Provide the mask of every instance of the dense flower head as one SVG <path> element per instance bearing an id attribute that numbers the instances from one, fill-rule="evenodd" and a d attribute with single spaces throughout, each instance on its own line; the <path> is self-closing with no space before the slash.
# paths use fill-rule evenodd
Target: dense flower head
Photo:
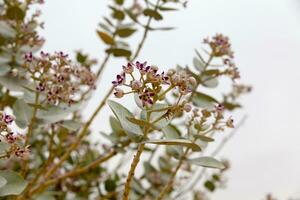
<path id="1" fill-rule="evenodd" d="M 231 49 L 231 45 L 228 37 L 223 35 L 224 34 L 216 34 L 212 39 L 206 38 L 208 39 L 204 39 L 204 43 L 207 43 L 211 47 L 213 55 L 216 57 L 228 56 L 231 58 L 233 58 L 234 53 L 233 52 Z"/>
<path id="2" fill-rule="evenodd" d="M 0 111 L 0 142 L 3 142 L 9 145 L 8 149 L 6 149 L 6 155 L 4 155 L 8 158 L 13 155 L 20 158 L 25 159 L 27 158 L 30 152 L 30 146 L 22 147 L 21 146 L 20 142 L 21 142 L 25 139 L 19 134 L 14 132 L 10 127 L 10 126 L 13 122 L 15 118 L 14 116 L 4 113 L 6 112 Z"/>
<path id="3" fill-rule="evenodd" d="M 135 64 L 130 62 L 126 65 L 122 66 L 123 70 L 120 74 L 117 75 L 115 80 L 111 82 L 115 88 L 114 95 L 119 98 L 123 97 L 126 94 L 133 93 L 137 93 L 144 106 L 151 105 L 158 99 L 162 96 L 158 94 L 163 93 L 164 95 L 164 87 L 169 87 L 169 90 L 167 92 L 174 89 L 178 90 L 181 95 L 186 95 L 190 93 L 197 84 L 196 78 L 190 76 L 185 70 L 178 71 L 174 70 L 169 70 L 167 73 L 163 72 L 159 72 L 159 68 L 156 66 L 148 65 L 147 62 L 141 62 L 137 61 Z M 121 86 L 128 87 L 131 91 L 125 92 L 119 88 L 117 88 Z M 137 79 L 135 76 L 135 70 L 139 73 L 139 77 Z"/>
<path id="4" fill-rule="evenodd" d="M 25 61 L 24 67 L 27 71 L 36 84 L 36 90 L 40 92 L 44 92 L 46 94 L 48 103 L 54 104 L 58 104 L 61 102 L 68 103 L 72 103 L 77 100 L 75 99 L 76 95 L 83 91 L 83 87 L 95 88 L 95 76 L 90 70 L 90 69 L 84 66 L 74 64 L 68 59 L 68 55 L 62 52 L 57 52 L 52 55 L 48 53 L 41 51 L 39 57 L 34 56 L 31 52 L 27 53 L 24 57 Z"/>

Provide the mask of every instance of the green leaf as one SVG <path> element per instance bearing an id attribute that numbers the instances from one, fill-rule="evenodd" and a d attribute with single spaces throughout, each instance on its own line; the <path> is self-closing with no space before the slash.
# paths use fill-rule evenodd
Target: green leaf
<path id="1" fill-rule="evenodd" d="M 237 108 L 241 108 L 242 106 L 241 105 L 237 103 L 223 102 L 222 104 L 225 108 L 226 109 L 230 111 L 231 111 Z"/>
<path id="2" fill-rule="evenodd" d="M 0 76 L 4 76 L 5 75 L 10 71 L 11 67 L 8 65 L 1 65 L 0 68 Z"/>
<path id="3" fill-rule="evenodd" d="M 98 36 L 99 36 L 104 43 L 110 45 L 114 45 L 114 43 L 115 43 L 113 38 L 107 33 L 102 31 L 97 31 Z"/>
<path id="4" fill-rule="evenodd" d="M 152 28 L 154 27 L 149 27 L 149 30 L 156 31 L 168 31 L 176 29 L 176 27 L 158 27 Z"/>
<path id="5" fill-rule="evenodd" d="M 80 63 L 85 63 L 88 57 L 88 56 L 81 53 L 82 52 L 77 52 L 76 56 L 76 60 Z"/>
<path id="6" fill-rule="evenodd" d="M 211 181 L 206 181 L 204 184 L 205 188 L 209 190 L 211 192 L 213 192 L 215 189 L 215 184 Z"/>
<path id="7" fill-rule="evenodd" d="M 134 22 L 139 23 L 137 19 L 137 15 L 133 14 L 130 9 L 125 9 L 125 14 L 126 12 L 127 16 L 129 16 Z"/>
<path id="8" fill-rule="evenodd" d="M 213 180 L 217 181 L 218 182 L 221 180 L 219 175 L 217 174 L 213 174 L 212 176 Z"/>
<path id="9" fill-rule="evenodd" d="M 193 59 L 193 64 L 196 69 L 200 72 L 204 72 L 203 71 L 205 68 L 205 63 L 204 63 L 198 59 L 196 58 Z"/>
<path id="10" fill-rule="evenodd" d="M 30 122 L 32 115 L 33 109 L 22 99 L 17 99 L 13 106 L 13 112 L 16 118 L 15 123 L 21 128 L 26 128 Z"/>
<path id="11" fill-rule="evenodd" d="M 169 125 L 163 128 L 162 130 L 165 137 L 165 138 L 170 139 L 176 139 L 180 138 L 181 133 L 180 132 L 174 125 L 170 124 Z M 169 154 L 179 159 L 182 155 L 183 154 L 183 150 L 182 146 L 167 146 L 166 150 L 168 154 Z"/>
<path id="12" fill-rule="evenodd" d="M 216 76 L 221 72 L 217 69 L 209 69 L 211 70 L 207 70 L 202 73 L 204 75 L 212 77 L 210 76 Z"/>
<path id="13" fill-rule="evenodd" d="M 112 17 L 116 19 L 121 21 L 125 19 L 125 13 L 121 10 L 115 8 L 111 6 L 110 5 L 110 9 L 112 9 L 113 10 Z"/>
<path id="14" fill-rule="evenodd" d="M 131 51 L 129 50 L 118 48 L 109 48 L 111 49 L 107 49 L 106 52 L 109 53 L 113 54 L 115 57 L 125 57 L 129 58 L 131 55 Z"/>
<path id="15" fill-rule="evenodd" d="M 4 21 L 0 21 L 0 35 L 2 35 L 4 37 L 10 38 L 14 38 L 16 34 L 16 32 L 8 23 Z"/>
<path id="16" fill-rule="evenodd" d="M 214 107 L 214 105 L 218 103 L 218 101 L 212 97 L 203 93 L 199 92 L 195 92 L 193 95 L 192 100 L 193 104 L 196 106 L 203 108 L 210 108 Z"/>
<path id="17" fill-rule="evenodd" d="M 0 84 L 4 87 L 10 90 L 11 91 L 17 91 L 19 92 L 24 90 L 24 86 L 28 85 L 28 81 L 24 80 L 25 79 L 20 79 L 16 77 L 12 77 L 12 76 L 7 75 L 5 76 L 0 76 Z"/>
<path id="18" fill-rule="evenodd" d="M 193 136 L 197 139 L 199 139 L 205 142 L 212 142 L 215 140 L 212 138 L 208 137 L 204 135 L 202 135 L 198 134 L 200 135 L 195 135 Z"/>
<path id="19" fill-rule="evenodd" d="M 201 151 L 201 148 L 196 144 L 188 140 L 184 139 L 154 139 L 152 140 L 144 141 L 143 143 L 157 144 L 160 145 L 176 145 L 188 147 L 195 151 Z"/>
<path id="20" fill-rule="evenodd" d="M 111 127 L 113 132 L 118 134 L 122 132 L 124 132 L 123 128 L 122 128 L 120 123 L 115 117 L 111 116 L 110 116 L 109 120 L 110 124 Z"/>
<path id="21" fill-rule="evenodd" d="M 223 163 L 219 161 L 212 157 L 201 157 L 197 158 L 189 159 L 186 161 L 189 162 L 189 163 L 204 167 L 211 168 L 224 169 L 225 167 Z"/>
<path id="22" fill-rule="evenodd" d="M 146 126 L 152 126 L 152 124 L 144 120 L 133 118 L 135 117 L 127 117 L 126 119 L 131 122 L 139 126 L 143 126 L 141 127 Z"/>
<path id="23" fill-rule="evenodd" d="M 58 122 L 65 119 L 72 113 L 80 108 L 81 104 L 79 103 L 69 106 L 69 105 L 50 106 L 50 104 L 47 108 L 47 110 L 38 110 L 37 117 L 39 119 L 43 120 L 47 123 L 53 123 Z"/>
<path id="24" fill-rule="evenodd" d="M 13 7 L 10 7 L 7 9 L 6 14 L 7 18 L 13 20 L 22 21 L 24 19 L 25 15 L 25 13 L 20 7 L 16 6 L 11 6 Z"/>
<path id="25" fill-rule="evenodd" d="M 9 144 L 3 141 L 1 141 L 0 144 L 0 152 L 1 154 L 6 153 L 6 150 L 11 146 Z"/>
<path id="26" fill-rule="evenodd" d="M 123 5 L 124 1 L 125 0 L 115 0 L 116 4 L 121 5 Z"/>
<path id="27" fill-rule="evenodd" d="M 107 192 L 111 192 L 115 190 L 117 186 L 116 181 L 111 179 L 107 179 L 104 183 L 105 187 L 105 189 Z"/>
<path id="28" fill-rule="evenodd" d="M 81 127 L 81 123 L 77 121 L 71 120 L 66 120 L 64 121 L 60 124 L 62 127 L 63 127 L 68 129 L 72 131 L 76 131 Z"/>
<path id="29" fill-rule="evenodd" d="M 27 185 L 27 182 L 17 173 L 13 171 L 7 170 L 3 171 L 0 171 L 0 176 L 6 179 L 7 183 L 2 187 L 0 189 L 0 196 L 14 195 L 18 195 L 21 194 Z"/>
<path id="30" fill-rule="evenodd" d="M 47 191 L 41 194 L 38 194 L 38 195 L 34 197 L 34 200 L 53 200 L 57 199 L 55 197 L 55 193 L 50 191 Z"/>
<path id="31" fill-rule="evenodd" d="M 206 87 L 210 88 L 214 88 L 218 86 L 219 80 L 218 82 L 218 77 L 214 77 L 203 75 L 201 79 L 202 84 Z"/>
<path id="32" fill-rule="evenodd" d="M 155 19 L 156 20 L 161 20 L 163 19 L 162 15 L 158 12 L 152 9 L 147 8 L 147 9 L 144 10 L 143 13 L 145 16 L 149 16 Z"/>
<path id="33" fill-rule="evenodd" d="M 0 176 L 0 188 L 7 184 L 7 181 L 4 177 Z"/>
<path id="34" fill-rule="evenodd" d="M 131 36 L 135 31 L 136 33 L 136 29 L 128 28 L 121 28 L 117 30 L 116 33 L 117 35 L 123 38 L 124 38 Z"/>
<path id="35" fill-rule="evenodd" d="M 175 11 L 179 9 L 176 8 L 168 7 L 160 6 L 157 8 L 162 11 Z"/>
<path id="36" fill-rule="evenodd" d="M 137 141 L 141 140 L 143 136 L 143 132 L 141 128 L 137 125 L 129 121 L 128 121 L 127 117 L 132 118 L 134 118 L 134 115 L 126 108 L 120 104 L 114 101 L 110 100 L 107 103 L 119 121 L 122 127 L 130 138 L 136 141 Z"/>

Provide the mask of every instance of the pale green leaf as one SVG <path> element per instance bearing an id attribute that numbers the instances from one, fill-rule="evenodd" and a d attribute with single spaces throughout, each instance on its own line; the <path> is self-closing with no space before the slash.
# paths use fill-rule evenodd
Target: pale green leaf
<path id="1" fill-rule="evenodd" d="M 192 164 L 198 165 L 199 166 L 211 168 L 224 169 L 224 167 L 225 167 L 223 163 L 219 161 L 212 157 L 199 157 L 201 158 L 197 158 L 189 159 L 186 161 Z"/>
<path id="2" fill-rule="evenodd" d="M 22 99 L 17 99 L 13 106 L 13 112 L 16 118 L 15 123 L 21 128 L 26 128 L 30 122 L 31 120 L 33 109 Z"/>
<path id="3" fill-rule="evenodd" d="M 196 106 L 203 108 L 210 108 L 214 107 L 214 105 L 218 103 L 218 101 L 212 97 L 203 93 L 199 92 L 195 92 L 193 95 L 192 100 L 193 104 Z"/>
<path id="4" fill-rule="evenodd" d="M 11 38 L 15 37 L 16 33 L 16 32 L 8 23 L 4 21 L 0 21 L 0 35 L 3 35 L 1 36 Z"/>
<path id="5" fill-rule="evenodd" d="M 184 139 L 155 139 L 151 140 L 145 141 L 143 143 L 155 144 L 162 145 L 176 145 L 188 147 L 194 150 L 195 151 L 201 151 L 201 148 L 196 144 L 188 140 Z"/>
<path id="6" fill-rule="evenodd" d="M 4 76 L 5 75 L 10 71 L 11 67 L 8 65 L 4 65 L 4 64 L 0 66 L 0 76 Z"/>
<path id="7" fill-rule="evenodd" d="M 78 131 L 76 130 L 80 129 L 81 125 L 81 123 L 77 121 L 71 120 L 66 120 L 64 121 L 59 125 L 63 126 L 63 127 L 68 129 L 72 131 Z"/>
<path id="8" fill-rule="evenodd" d="M 0 188 L 7 184 L 7 181 L 4 177 L 0 176 Z"/>
<path id="9" fill-rule="evenodd" d="M 143 132 L 141 128 L 137 125 L 127 120 L 129 119 L 126 118 L 134 118 L 134 115 L 126 108 L 120 104 L 114 101 L 110 100 L 107 103 L 119 121 L 122 127 L 129 137 L 135 140 L 140 140 L 143 136 Z"/>
<path id="10" fill-rule="evenodd" d="M 200 72 L 204 72 L 203 71 L 205 68 L 205 63 L 204 63 L 200 60 L 196 58 L 193 59 L 193 64 L 196 69 Z"/>
<path id="11" fill-rule="evenodd" d="M 111 37 L 108 33 L 101 31 L 97 31 L 98 36 L 100 37 L 103 42 L 109 45 L 113 45 L 115 43 L 113 37 L 112 39 L 112 35 Z"/>
<path id="12" fill-rule="evenodd" d="M 23 192 L 27 184 L 27 182 L 17 173 L 13 171 L 7 170 L 3 171 L 0 171 L 0 176 L 6 179 L 7 183 L 2 187 L 0 189 L 0 196 L 14 195 L 18 195 Z"/>

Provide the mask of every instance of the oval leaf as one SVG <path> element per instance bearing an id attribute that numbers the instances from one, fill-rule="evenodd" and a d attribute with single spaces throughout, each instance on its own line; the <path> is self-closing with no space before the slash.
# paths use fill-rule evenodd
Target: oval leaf
<path id="1" fill-rule="evenodd" d="M 176 145 L 188 147 L 194 150 L 195 151 L 201 151 L 201 148 L 196 144 L 188 140 L 184 139 L 156 139 L 152 140 L 144 141 L 143 143 L 157 144 L 160 145 Z"/>
<path id="2" fill-rule="evenodd" d="M 195 92 L 193 95 L 192 100 L 193 104 L 196 106 L 203 108 L 210 108 L 214 107 L 215 104 L 219 102 L 218 101 L 212 97 L 203 93 L 199 92 Z"/>
<path id="3" fill-rule="evenodd" d="M 163 19 L 162 15 L 158 12 L 152 9 L 145 9 L 143 12 L 143 13 L 145 16 L 149 16 L 155 19 L 156 20 L 162 20 Z"/>
<path id="4" fill-rule="evenodd" d="M 198 59 L 196 58 L 193 59 L 193 64 L 196 69 L 200 72 L 204 72 L 203 71 L 205 68 L 205 63 L 204 63 Z"/>
<path id="5" fill-rule="evenodd" d="M 194 135 L 195 138 L 201 140 L 205 142 L 212 142 L 215 140 L 212 138 L 208 137 L 204 135 Z"/>
<path id="6" fill-rule="evenodd" d="M 30 121 L 32 116 L 33 109 L 22 99 L 17 99 L 13 106 L 13 112 L 16 118 L 15 123 L 21 128 L 26 128 Z"/>
<path id="7" fill-rule="evenodd" d="M 119 121 L 122 127 L 127 134 L 131 139 L 138 140 L 142 138 L 143 136 L 143 132 L 141 128 L 137 125 L 127 120 L 129 119 L 126 118 L 134 118 L 134 115 L 126 108 L 120 104 L 114 101 L 110 100 L 107 103 Z"/>
<path id="8" fill-rule="evenodd" d="M 199 166 L 211 168 L 224 169 L 225 167 L 223 163 L 219 161 L 212 157 L 199 157 L 201 158 L 188 159 L 187 161 L 192 164 L 199 165 Z"/>
<path id="9" fill-rule="evenodd" d="M 136 30 L 137 29 L 127 28 L 120 28 L 122 29 L 118 29 L 116 33 L 117 35 L 123 38 L 125 38 L 131 36 Z"/>
<path id="10" fill-rule="evenodd" d="M 0 189 L 0 196 L 14 195 L 18 195 L 23 192 L 27 184 L 27 182 L 17 173 L 13 171 L 7 170 L 5 171 L 0 171 L 0 176 L 6 179 L 7 183 L 2 187 Z"/>
<path id="11" fill-rule="evenodd" d="M 109 45 L 113 45 L 114 43 L 114 41 L 112 37 L 108 34 L 102 31 L 97 31 L 98 36 L 100 37 L 103 42 Z"/>
<path id="12" fill-rule="evenodd" d="M 118 48 L 109 48 L 111 49 L 107 49 L 106 52 L 109 53 L 113 54 L 115 57 L 125 57 L 129 58 L 131 55 L 131 51 L 129 50 Z"/>

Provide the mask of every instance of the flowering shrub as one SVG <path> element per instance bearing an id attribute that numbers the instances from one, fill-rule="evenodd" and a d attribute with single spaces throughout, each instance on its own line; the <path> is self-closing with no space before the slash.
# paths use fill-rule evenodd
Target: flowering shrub
<path id="1" fill-rule="evenodd" d="M 238 101 L 240 96 L 251 91 L 251 87 L 237 83 L 240 76 L 238 69 L 234 63 L 234 55 L 229 38 L 221 34 L 203 40 L 203 51 L 197 51 L 193 61 L 193 67 L 178 66 L 163 72 L 158 66 L 137 59 L 148 36 L 152 31 L 169 31 L 172 27 L 158 27 L 154 24 L 162 20 L 166 11 L 177 11 L 182 7 L 186 7 L 187 3 L 176 0 L 139 1 L 109 0 L 111 15 L 101 22 L 96 32 L 106 46 L 105 55 L 99 68 L 95 68 L 96 61 L 82 52 L 77 52 L 74 60 L 64 52 L 47 53 L 41 50 L 44 40 L 38 34 L 37 28 L 44 28 L 43 23 L 39 22 L 40 11 L 29 14 L 29 10 L 33 4 L 42 4 L 43 1 L 28 0 L 24 1 L 17 0 L 9 1 L 0 1 L 0 125 L 1 132 L 0 151 L 0 197 L 19 200 L 32 199 L 150 199 L 205 199 L 207 195 L 223 185 L 225 181 L 224 174 L 230 167 L 228 160 L 219 160 L 215 158 L 226 142 L 235 133 L 224 133 L 220 146 L 211 154 L 205 152 L 210 143 L 215 142 L 215 134 L 237 127 L 230 112 L 241 107 Z M 88 118 L 84 120 L 81 112 L 99 82 L 109 60 L 117 57 L 123 58 L 125 64 L 119 68 L 121 72 L 112 81 L 111 87 Z M 110 124 L 111 133 L 101 131 L 101 138 L 86 137 L 96 130 L 90 128 L 95 118 L 106 104 L 111 108 Z M 204 92 L 210 89 L 222 93 L 216 88 L 221 78 L 229 78 L 232 82 L 232 91 L 227 94 L 222 94 L 223 98 L 215 98 Z M 126 39 L 132 37 L 137 31 L 142 31 L 142 37 L 137 47 L 133 51 Z M 128 95 L 135 106 L 134 112 L 130 111 L 118 101 Z M 202 184 L 202 189 L 195 189 L 196 184 Z M 206 171 L 207 167 L 214 169 Z"/>

